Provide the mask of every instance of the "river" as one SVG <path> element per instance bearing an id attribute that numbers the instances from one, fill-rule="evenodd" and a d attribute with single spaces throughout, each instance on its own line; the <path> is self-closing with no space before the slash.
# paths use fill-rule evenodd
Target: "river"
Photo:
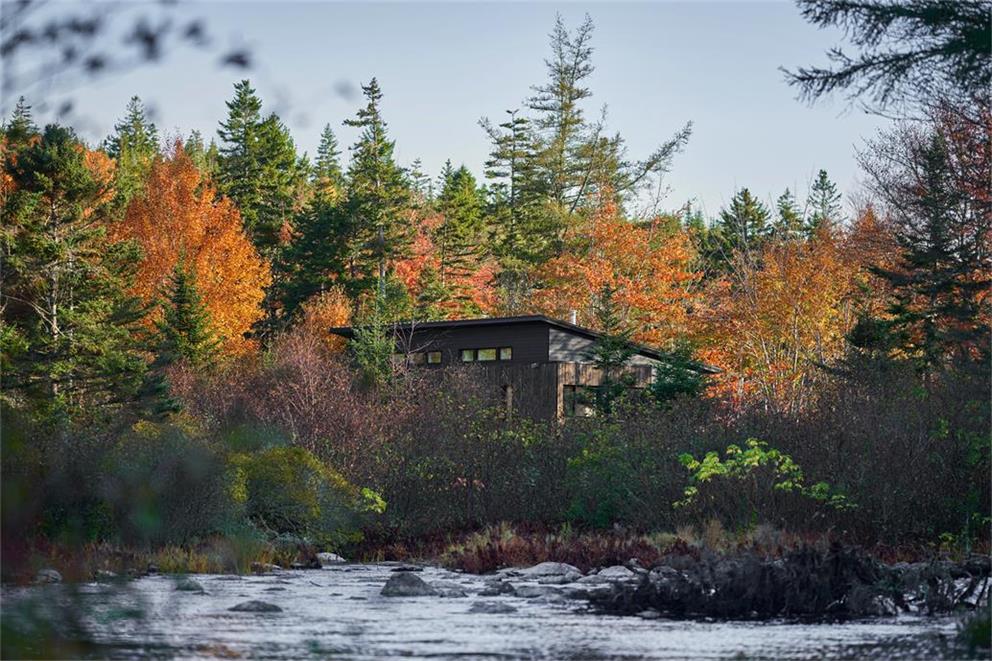
<path id="1" fill-rule="evenodd" d="M 485 578 L 428 567 L 418 574 L 428 581 L 444 580 L 459 583 L 468 597 L 384 597 L 378 594 L 395 567 L 385 564 L 344 564 L 311 571 L 286 571 L 258 576 L 196 575 L 205 593 L 177 591 L 175 578 L 158 574 L 120 584 L 93 583 L 80 586 L 4 587 L 1 594 L 5 620 L 15 627 L 22 606 L 30 602 L 44 606 L 57 618 L 57 605 L 73 604 L 103 658 L 265 658 L 270 659 L 339 658 L 356 659 L 419 656 L 438 658 L 520 658 L 795 659 L 914 659 L 957 658 L 950 646 L 956 627 L 954 618 L 901 617 L 842 623 L 687 621 L 606 616 L 590 612 L 584 602 L 561 598 L 479 597 Z M 227 609 L 247 600 L 263 600 L 283 609 L 272 613 L 233 612 Z M 481 602 L 487 609 L 513 612 L 476 613 Z"/>

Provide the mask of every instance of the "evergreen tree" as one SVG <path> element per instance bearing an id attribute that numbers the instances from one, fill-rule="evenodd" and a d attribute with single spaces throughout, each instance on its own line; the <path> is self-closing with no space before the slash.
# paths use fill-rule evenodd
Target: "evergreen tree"
<path id="1" fill-rule="evenodd" d="M 262 168 L 257 147 L 259 129 L 261 125 L 261 102 L 247 79 L 235 84 L 235 98 L 227 102 L 228 119 L 221 123 L 218 134 L 221 141 L 219 167 L 219 184 L 221 191 L 236 202 L 246 228 L 253 232 L 258 223 L 257 212 L 261 197 L 261 174 Z"/>
<path id="2" fill-rule="evenodd" d="M 50 124 L 36 142 L 22 149 L 15 160 L 9 158 L 4 167 L 17 188 L 5 201 L 4 213 L 10 246 L 4 266 L 4 285 L 0 294 L 5 362 L 4 389 L 16 389 L 46 404 L 91 410 L 96 406 L 121 401 L 136 393 L 145 368 L 139 343 L 141 334 L 137 324 L 144 314 L 138 300 L 129 294 L 139 253 L 132 244 L 107 242 L 104 203 L 110 182 L 101 180 L 87 166 L 86 149 L 70 129 Z"/>
<path id="3" fill-rule="evenodd" d="M 949 363 L 989 365 L 990 327 L 982 303 L 992 284 L 992 257 L 988 242 L 992 213 L 987 186 L 992 173 L 992 160 L 989 155 L 989 127 L 964 116 L 925 131 L 909 127 L 888 137 L 886 143 L 873 145 L 880 161 L 867 164 L 877 192 L 886 198 L 895 224 L 895 237 L 901 249 L 900 260 L 891 268 L 875 268 L 874 272 L 889 282 L 894 295 L 887 319 L 863 318 L 852 333 L 852 342 L 861 348 L 910 357 L 926 370 L 933 370 Z"/>
<path id="4" fill-rule="evenodd" d="M 300 189 L 305 182 L 305 172 L 289 132 L 274 113 L 263 119 L 261 113 L 261 102 L 247 79 L 235 84 L 235 98 L 227 103 L 228 117 L 218 131 L 221 142 L 219 164 L 219 187 L 222 193 L 234 200 L 240 211 L 244 225 L 260 253 L 270 259 L 274 258 L 279 248 L 285 227 L 298 209 L 298 202 L 302 197 Z"/>
<path id="5" fill-rule="evenodd" d="M 742 188 L 732 199 L 729 207 L 722 210 L 719 217 L 718 230 L 725 261 L 729 260 L 734 253 L 751 254 L 764 240 L 768 231 L 769 212 L 763 204 L 753 196 L 747 188 Z"/>
<path id="6" fill-rule="evenodd" d="M 443 183 L 437 201 L 437 208 L 444 218 L 434 234 L 434 242 L 438 255 L 440 284 L 442 288 L 451 288 L 455 279 L 464 278 L 477 270 L 483 249 L 482 244 L 483 221 L 482 214 L 482 200 L 474 177 L 464 165 L 453 171 L 448 160 L 443 177 Z"/>
<path id="7" fill-rule="evenodd" d="M 789 240 L 801 238 L 805 232 L 805 225 L 802 213 L 798 207 L 795 197 L 791 191 L 787 188 L 776 202 L 777 216 L 772 226 L 772 234 L 780 239 Z"/>
<path id="8" fill-rule="evenodd" d="M 823 231 L 832 232 L 841 220 L 841 197 L 836 186 L 829 178 L 826 171 L 821 168 L 811 188 L 807 204 L 808 212 L 808 219 L 806 225 L 806 232 L 809 237 L 815 236 L 816 232 Z"/>
<path id="9" fill-rule="evenodd" d="M 159 154 L 159 142 L 157 129 L 147 116 L 146 109 L 140 98 L 134 95 L 128 102 L 125 116 L 114 125 L 114 133 L 104 141 L 104 150 L 107 155 L 116 160 L 115 179 L 115 206 L 118 214 L 123 213 L 131 199 L 141 192 L 155 157 Z"/>
<path id="10" fill-rule="evenodd" d="M 330 289 L 338 275 L 345 271 L 347 250 L 347 237 L 342 230 L 348 226 L 346 208 L 319 194 L 314 197 L 304 210 L 296 216 L 294 235 L 274 265 L 277 272 L 275 292 L 284 322 L 290 322 L 295 318 L 303 304 L 314 295 Z"/>
<path id="11" fill-rule="evenodd" d="M 434 187 L 428 176 L 424 173 L 421 158 L 416 158 L 407 171 L 407 177 L 410 183 L 411 189 L 422 202 L 429 203 L 433 202 L 434 194 Z"/>
<path id="12" fill-rule="evenodd" d="M 636 352 L 632 343 L 632 332 L 628 325 L 623 322 L 616 308 L 615 299 L 615 288 L 605 284 L 598 293 L 594 302 L 594 311 L 598 329 L 601 334 L 590 352 L 589 357 L 601 374 L 601 381 L 599 386 L 595 388 L 594 407 L 598 412 L 608 415 L 613 411 L 616 402 L 625 395 L 633 383 L 633 377 L 625 368 L 629 360 Z"/>
<path id="13" fill-rule="evenodd" d="M 333 202 L 339 199 L 343 192 L 344 186 L 344 177 L 340 163 L 340 152 L 337 139 L 328 123 L 323 129 L 313 170 L 313 184 L 318 194 L 326 197 Z"/>
<path id="14" fill-rule="evenodd" d="M 359 110 L 355 119 L 345 121 L 346 125 L 361 128 L 360 137 L 352 148 L 352 156 L 348 172 L 348 191 L 346 205 L 346 226 L 342 228 L 348 239 L 348 259 L 346 283 L 353 296 L 377 283 L 381 297 L 385 286 L 388 266 L 391 261 L 408 253 L 412 238 L 412 228 L 405 215 L 412 199 L 402 169 L 394 162 L 394 142 L 388 139 L 387 127 L 380 113 L 381 91 L 375 77 L 363 89 L 368 104 Z"/>
<path id="15" fill-rule="evenodd" d="M 650 391 L 656 403 L 660 405 L 665 405 L 681 397 L 698 397 L 708 386 L 708 376 L 702 370 L 699 362 L 695 359 L 693 349 L 687 341 L 677 342 L 673 349 L 667 352 L 667 359 L 659 364 L 655 369 L 654 378 L 650 386 Z"/>
<path id="16" fill-rule="evenodd" d="M 195 365 L 208 364 L 215 355 L 219 342 L 211 330 L 209 313 L 196 288 L 195 274 L 182 258 L 177 263 L 165 287 L 162 318 L 157 324 L 158 340 L 157 361 L 158 365 L 167 365 L 183 360 Z"/>
<path id="17" fill-rule="evenodd" d="M 215 141 L 211 140 L 210 145 L 205 145 L 202 135 L 198 130 L 192 130 L 183 144 L 184 150 L 191 159 L 198 170 L 203 174 L 205 178 L 212 181 L 217 178 L 219 170 L 219 151 Z"/>
<path id="18" fill-rule="evenodd" d="M 30 137 L 37 135 L 39 131 L 33 120 L 31 110 L 31 106 L 27 104 L 25 97 L 21 96 L 18 100 L 10 119 L 3 127 L 3 134 L 9 145 L 22 145 L 26 143 Z"/>
<path id="19" fill-rule="evenodd" d="M 105 150 L 107 154 L 118 161 L 130 151 L 129 157 L 151 159 L 158 153 L 159 145 L 157 128 L 149 119 L 144 105 L 138 96 L 132 96 L 127 105 L 125 117 L 114 124 L 114 132 L 105 142 Z"/>

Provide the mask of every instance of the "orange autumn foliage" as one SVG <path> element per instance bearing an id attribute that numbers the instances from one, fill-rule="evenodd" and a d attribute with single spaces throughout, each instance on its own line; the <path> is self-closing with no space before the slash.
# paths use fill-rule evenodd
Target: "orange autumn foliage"
<path id="1" fill-rule="evenodd" d="M 145 303 L 160 299 L 164 285 L 181 256 L 194 270 L 198 290 L 209 313 L 213 330 L 221 339 L 222 352 L 239 355 L 253 348 L 253 343 L 243 336 L 264 314 L 260 306 L 271 277 L 268 263 L 259 256 L 243 229 L 239 212 L 230 200 L 217 194 L 212 184 L 203 177 L 182 147 L 178 141 L 170 156 L 155 159 L 144 193 L 130 203 L 124 221 L 114 226 L 115 239 L 132 239 L 142 247 L 143 258 L 139 266 L 134 291 Z"/>
<path id="2" fill-rule="evenodd" d="M 330 290 L 317 294 L 307 300 L 302 306 L 302 317 L 299 326 L 306 331 L 320 338 L 331 352 L 343 351 L 346 346 L 345 338 L 330 333 L 327 329 L 348 325 L 351 319 L 352 311 L 352 302 L 341 288 L 336 287 Z"/>
<path id="3" fill-rule="evenodd" d="M 853 268 L 843 257 L 841 248 L 834 238 L 824 233 L 809 242 L 788 241 L 772 243 L 765 247 L 758 260 L 735 259 L 729 278 L 711 284 L 708 292 L 706 313 L 707 327 L 705 347 L 701 354 L 704 359 L 725 370 L 717 379 L 715 394 L 729 395 L 734 399 L 758 397 L 768 405 L 781 410 L 796 411 L 806 404 L 812 390 L 808 387 L 817 374 L 816 366 L 840 357 L 845 349 L 845 334 L 852 322 L 848 306 L 852 289 Z"/>
<path id="4" fill-rule="evenodd" d="M 576 310 L 579 325 L 595 327 L 597 323 L 595 309 L 597 295 L 606 286 L 613 290 L 613 302 L 623 322 L 632 329 L 634 340 L 660 346 L 691 333 L 690 309 L 698 299 L 697 285 L 703 275 L 693 268 L 694 251 L 688 236 L 683 232 L 666 230 L 660 219 L 644 225 L 636 225 L 619 217 L 614 204 L 605 205 L 585 223 L 577 227 L 563 254 L 550 260 L 538 270 L 537 277 L 547 284 L 533 296 L 535 309 L 556 318 L 567 319 L 571 310 Z"/>
<path id="5" fill-rule="evenodd" d="M 445 318 L 452 319 L 491 313 L 498 306 L 498 293 L 493 286 L 498 265 L 491 259 L 480 259 L 471 273 L 450 275 L 445 284 L 454 295 L 449 300 L 441 301 L 439 305 Z M 441 262 L 433 237 L 435 231 L 445 220 L 440 213 L 419 214 L 411 211 L 410 220 L 415 229 L 410 254 L 392 265 L 394 274 L 404 285 L 412 298 L 416 299 L 421 293 L 425 271 L 430 269 L 437 274 L 441 268 Z"/>

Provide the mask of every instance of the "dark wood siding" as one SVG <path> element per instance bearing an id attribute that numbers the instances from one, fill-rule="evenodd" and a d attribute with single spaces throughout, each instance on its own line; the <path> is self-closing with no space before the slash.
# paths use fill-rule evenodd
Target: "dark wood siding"
<path id="1" fill-rule="evenodd" d="M 501 325 L 439 329 L 424 328 L 398 332 L 398 344 L 402 352 L 443 351 L 442 365 L 451 365 L 460 364 L 460 349 L 512 347 L 512 364 L 548 363 L 548 333 L 546 324 L 539 322 Z"/>

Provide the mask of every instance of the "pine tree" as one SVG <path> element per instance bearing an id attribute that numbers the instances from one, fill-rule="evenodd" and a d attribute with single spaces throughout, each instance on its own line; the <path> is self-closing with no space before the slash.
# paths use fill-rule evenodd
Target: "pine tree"
<path id="1" fill-rule="evenodd" d="M 187 266 L 184 259 L 180 257 L 165 287 L 162 318 L 157 324 L 158 339 L 157 362 L 159 366 L 168 365 L 183 360 L 195 365 L 208 364 L 216 354 L 219 342 L 211 328 L 209 313 L 197 289 L 194 271 Z"/>
<path id="2" fill-rule="evenodd" d="M 21 96 L 18 100 L 10 119 L 3 127 L 3 137 L 7 139 L 8 144 L 15 145 L 23 145 L 33 136 L 37 135 L 39 131 L 33 120 L 31 110 L 31 106 L 27 104 L 25 97 Z"/>
<path id="3" fill-rule="evenodd" d="M 791 191 L 787 188 L 776 202 L 777 216 L 772 226 L 772 234 L 777 238 L 787 240 L 794 240 L 804 236 L 805 225 L 802 213 L 798 207 L 795 197 Z"/>
<path id="4" fill-rule="evenodd" d="M 159 150 L 158 133 L 156 127 L 149 119 L 144 105 L 139 96 L 132 96 L 127 105 L 125 117 L 115 123 L 114 132 L 105 142 L 105 151 L 110 157 L 119 160 L 129 151 L 132 158 L 143 157 L 150 160 Z"/>
<path id="5" fill-rule="evenodd" d="M 381 298 L 385 286 L 388 266 L 391 261 L 407 253 L 412 239 L 412 229 L 405 216 L 411 200 L 410 192 L 401 169 L 396 164 L 393 156 L 394 142 L 388 139 L 387 127 L 380 113 L 381 92 L 377 80 L 374 78 L 362 88 L 368 104 L 359 110 L 355 119 L 345 121 L 346 125 L 361 128 L 361 135 L 353 147 L 348 173 L 347 216 L 347 227 L 343 228 L 348 238 L 348 251 L 347 284 L 353 296 L 377 282 Z"/>
<path id="6" fill-rule="evenodd" d="M 133 197 L 141 192 L 154 159 L 159 153 L 158 130 L 148 118 L 144 104 L 138 96 L 132 96 L 128 103 L 125 116 L 115 124 L 113 134 L 104 141 L 104 151 L 117 162 L 115 173 L 115 205 L 117 214 L 122 214 L 127 205 Z"/>
<path id="7" fill-rule="evenodd" d="M 323 129 L 313 170 L 313 184 L 318 194 L 326 197 L 329 201 L 333 202 L 339 199 L 343 192 L 344 186 L 344 177 L 340 163 L 340 152 L 337 139 L 329 123 Z"/>
<path id="8" fill-rule="evenodd" d="M 764 205 L 752 195 L 747 188 L 742 188 L 733 198 L 729 207 L 721 211 L 719 219 L 718 228 L 725 260 L 729 260 L 735 253 L 750 255 L 760 246 L 767 234 L 770 214 Z"/>
<path id="9" fill-rule="evenodd" d="M 474 177 L 464 165 L 453 171 L 448 160 L 436 206 L 443 217 L 441 224 L 434 232 L 434 243 L 438 254 L 440 283 L 442 287 L 452 287 L 456 280 L 465 278 L 477 270 L 483 249 L 482 244 L 483 221 L 482 214 L 482 200 Z"/>
<path id="10" fill-rule="evenodd" d="M 826 171 L 821 168 L 811 188 L 807 204 L 808 212 L 808 219 L 805 227 L 807 236 L 812 237 L 821 231 L 833 232 L 841 220 L 841 197 L 836 186 L 829 178 Z"/>
<path id="11" fill-rule="evenodd" d="M 219 170 L 219 151 L 215 141 L 211 140 L 210 145 L 205 145 L 202 135 L 198 130 L 193 130 L 183 143 L 184 150 L 199 171 L 203 174 L 205 179 L 213 181 L 217 178 Z"/>
<path id="12" fill-rule="evenodd" d="M 11 228 L 9 253 L 4 263 L 4 287 L 0 294 L 5 358 L 4 389 L 16 389 L 46 405 L 93 409 L 101 405 L 123 401 L 136 393 L 145 368 L 139 342 L 141 334 L 137 325 L 144 313 L 139 301 L 128 293 L 140 253 L 132 244 L 107 241 L 105 200 L 110 197 L 110 177 L 91 169 L 103 154 L 87 151 L 70 129 L 50 124 L 37 141 L 21 150 L 15 162 L 9 160 L 4 167 L 17 188 L 5 202 L 5 226 Z M 19 350 L 8 354 L 8 346 Z"/>
<path id="13" fill-rule="evenodd" d="M 635 351 L 632 341 L 632 329 L 623 322 L 616 305 L 615 297 L 616 291 L 612 286 L 604 285 L 598 293 L 594 302 L 594 309 L 597 327 L 601 334 L 592 349 L 589 357 L 601 373 L 601 382 L 595 391 L 594 405 L 598 412 L 608 415 L 612 412 L 618 399 L 624 396 L 632 384 L 632 376 L 624 369 Z"/>
<path id="14" fill-rule="evenodd" d="M 874 268 L 875 273 L 888 281 L 894 295 L 887 319 L 863 318 L 851 336 L 861 348 L 893 352 L 916 361 L 923 370 L 934 370 L 950 362 L 988 365 L 990 330 L 987 313 L 983 313 L 984 299 L 992 285 L 992 257 L 988 243 L 992 212 L 987 182 L 992 175 L 992 153 L 990 149 L 988 113 L 984 123 L 949 113 L 927 130 L 905 127 L 872 147 L 880 160 L 867 164 L 877 192 L 886 198 L 895 223 L 895 237 L 902 253 L 894 268 Z"/>
<path id="15" fill-rule="evenodd" d="M 407 170 L 407 176 L 413 193 L 418 197 L 421 202 L 429 204 L 434 200 L 434 187 L 430 179 L 423 171 L 423 165 L 420 158 L 416 158 Z"/>
<path id="16" fill-rule="evenodd" d="M 261 113 L 261 102 L 247 79 L 235 84 L 235 98 L 228 102 L 228 119 L 222 122 L 217 134 L 221 140 L 218 183 L 221 192 L 234 201 L 240 211 L 244 225 L 259 248 L 265 242 L 255 239 L 259 222 L 259 209 L 261 205 L 263 168 L 258 147 L 262 122 Z"/>
<path id="17" fill-rule="evenodd" d="M 580 102 L 593 95 L 585 84 L 593 72 L 591 39 L 594 26 L 588 14 L 573 36 L 568 31 L 562 18 L 558 14 L 550 39 L 552 55 L 546 62 L 548 82 L 534 88 L 535 94 L 527 102 L 527 106 L 536 116 L 535 124 L 542 140 L 536 162 L 538 175 L 546 187 L 548 196 L 554 209 L 560 213 L 569 208 L 581 180 L 583 165 L 579 153 L 588 138 Z"/>

